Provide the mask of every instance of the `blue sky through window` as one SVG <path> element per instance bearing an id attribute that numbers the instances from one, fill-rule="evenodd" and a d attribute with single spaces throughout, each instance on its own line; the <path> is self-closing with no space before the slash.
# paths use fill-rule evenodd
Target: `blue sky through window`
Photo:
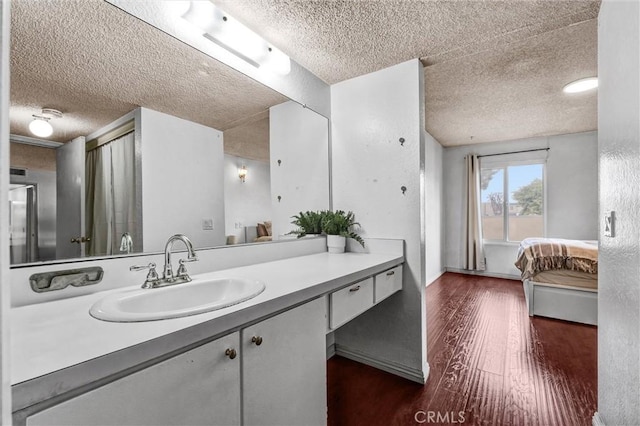
<path id="1" fill-rule="evenodd" d="M 509 174 L 509 202 L 513 203 L 517 202 L 513 199 L 512 194 L 520 188 L 527 185 L 537 178 L 542 179 L 543 175 L 543 164 L 532 164 L 530 165 L 509 166 L 508 170 Z M 499 193 L 503 192 L 503 172 L 501 169 L 498 173 L 494 174 L 486 190 L 482 190 L 482 202 L 489 202 L 488 194 L 499 192 Z"/>

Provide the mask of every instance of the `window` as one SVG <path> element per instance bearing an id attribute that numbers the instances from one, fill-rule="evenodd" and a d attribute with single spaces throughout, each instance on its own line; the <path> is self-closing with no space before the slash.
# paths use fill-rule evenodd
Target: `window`
<path id="1" fill-rule="evenodd" d="M 483 231 L 484 240 L 518 241 L 528 237 L 544 237 L 544 164 L 539 162 L 534 164 L 500 165 L 495 165 L 481 169 L 481 212 Z"/>

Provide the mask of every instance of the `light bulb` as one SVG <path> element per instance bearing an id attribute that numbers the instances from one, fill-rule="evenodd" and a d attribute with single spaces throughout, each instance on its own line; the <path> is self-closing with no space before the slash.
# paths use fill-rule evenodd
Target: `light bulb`
<path id="1" fill-rule="evenodd" d="M 53 128 L 49 122 L 45 118 L 34 117 L 34 120 L 30 122 L 29 126 L 29 130 L 36 136 L 41 137 L 47 137 L 51 136 L 53 132 Z"/>

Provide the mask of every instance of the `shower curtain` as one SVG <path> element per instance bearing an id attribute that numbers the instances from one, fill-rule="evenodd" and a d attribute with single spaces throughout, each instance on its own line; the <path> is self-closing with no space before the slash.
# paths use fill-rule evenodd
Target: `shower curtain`
<path id="1" fill-rule="evenodd" d="M 135 152 L 134 131 L 119 137 L 86 153 L 86 234 L 90 239 L 86 244 L 87 256 L 118 254 L 122 235 L 126 233 L 136 236 L 135 205 L 136 196 L 135 173 Z"/>

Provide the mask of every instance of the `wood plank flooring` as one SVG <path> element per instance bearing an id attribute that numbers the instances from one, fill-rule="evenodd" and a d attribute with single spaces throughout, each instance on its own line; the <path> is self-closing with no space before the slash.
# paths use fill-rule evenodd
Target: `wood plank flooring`
<path id="1" fill-rule="evenodd" d="M 361 364 L 336 356 L 328 360 L 328 422 L 329 426 L 445 424 L 570 426 L 575 425 L 589 425 L 596 409 L 597 393 L 597 327 L 537 317 L 528 317 L 521 282 L 517 281 L 447 273 L 427 288 L 427 352 L 430 374 L 427 384 L 423 386 Z"/>

